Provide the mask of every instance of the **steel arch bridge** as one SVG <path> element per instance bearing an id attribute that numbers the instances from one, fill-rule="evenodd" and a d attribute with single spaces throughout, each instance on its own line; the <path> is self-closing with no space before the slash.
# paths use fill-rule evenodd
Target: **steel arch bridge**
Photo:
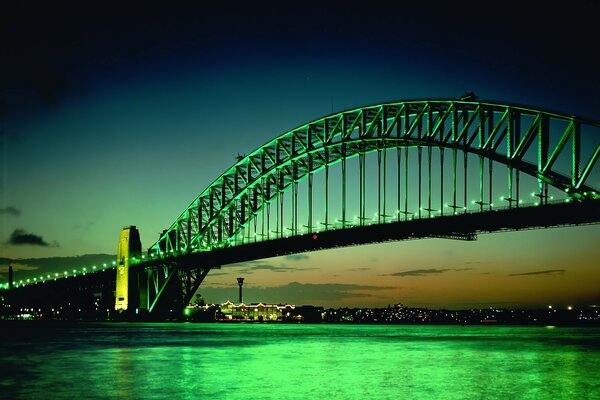
<path id="1" fill-rule="evenodd" d="M 218 178 L 195 199 L 150 249 L 150 254 L 195 252 L 230 246 L 233 239 L 246 228 L 257 214 L 274 203 L 290 190 L 297 196 L 297 184 L 304 179 L 308 180 L 308 215 L 306 228 L 309 233 L 317 228 L 311 215 L 312 203 L 313 175 L 322 169 L 326 177 L 325 189 L 329 189 L 328 180 L 329 167 L 341 162 L 342 175 L 342 196 L 346 195 L 346 161 L 356 156 L 360 159 L 359 183 L 360 223 L 366 222 L 365 205 L 365 154 L 377 151 L 380 173 L 385 174 L 388 169 L 382 167 L 388 149 L 398 149 L 397 164 L 407 178 L 409 169 L 408 156 L 402 161 L 401 148 L 406 156 L 409 148 L 417 148 L 419 172 L 423 158 L 422 149 L 428 151 L 427 210 L 432 212 L 431 185 L 431 150 L 440 149 L 440 169 L 444 175 L 444 149 L 451 151 L 452 163 L 452 209 L 467 209 L 467 183 L 463 184 L 463 200 L 457 190 L 457 152 L 461 153 L 464 172 L 468 167 L 468 154 L 479 156 L 479 197 L 477 202 L 482 210 L 486 203 L 485 184 L 492 190 L 492 185 L 485 181 L 484 159 L 502 164 L 507 168 L 506 190 L 503 199 L 511 206 L 519 207 L 519 174 L 524 173 L 538 179 L 538 196 L 542 205 L 548 201 L 548 185 L 558 188 L 574 200 L 598 198 L 597 190 L 585 183 L 600 155 L 599 143 L 589 159 L 581 160 L 581 125 L 600 126 L 600 124 L 574 117 L 515 105 L 447 100 L 428 100 L 389 103 L 359 108 L 326 116 L 284 133 L 242 158 Z M 398 186 L 399 196 L 397 215 L 409 213 L 408 208 L 402 208 L 402 194 L 407 198 L 409 180 L 404 178 L 404 188 Z M 556 161 L 565 154 L 569 156 L 570 170 L 565 174 L 554 168 Z M 388 218 L 383 185 L 380 189 L 378 217 Z M 346 216 L 346 198 L 342 198 L 341 225 L 354 224 Z M 283 218 L 279 218 L 274 234 L 281 235 Z M 332 225 L 325 204 L 325 227 Z M 533 161 L 524 159 L 533 147 L 535 157 Z M 297 221 L 293 221 L 292 234 L 300 231 Z M 444 212 L 443 188 L 438 206 Z M 551 146 L 551 137 L 558 134 L 559 140 Z M 423 181 L 418 179 L 418 192 L 422 191 Z M 488 168 L 488 179 L 492 179 L 492 168 Z M 323 201 L 328 204 L 330 197 L 326 194 Z M 489 194 L 487 205 L 494 203 Z M 553 131 L 556 122 L 560 131 Z"/>
<path id="2" fill-rule="evenodd" d="M 564 114 L 519 105 L 472 101 L 444 100 L 415 100 L 371 105 L 329 115 L 300 126 L 279 136 L 247 155 L 238 157 L 238 161 L 203 191 L 149 249 L 146 260 L 138 260 L 146 269 L 154 297 L 147 305 L 151 311 L 172 276 L 178 275 L 183 284 L 184 298 L 190 298 L 210 269 L 228 262 L 227 257 L 220 261 L 202 255 L 223 254 L 224 250 L 259 242 L 272 242 L 292 237 L 385 224 L 500 210 L 524 209 L 524 182 L 529 178 L 528 195 L 533 184 L 534 205 L 544 206 L 555 202 L 553 191 L 567 204 L 595 203 L 586 213 L 597 214 L 598 182 L 593 180 L 595 164 L 600 156 L 600 134 L 587 132 L 599 129 L 600 123 Z M 474 236 L 476 228 L 464 231 L 438 232 L 438 236 L 469 239 Z M 597 222 L 600 216 L 596 215 L 589 219 L 574 217 L 573 223 Z M 536 227 L 571 223 L 565 220 L 555 224 L 551 222 L 529 223 Z M 338 174 L 339 185 L 334 189 L 331 181 L 334 168 Z M 289 253 L 311 250 L 291 245 Z M 180 261 L 194 255 L 196 266 Z M 367 211 L 368 201 L 377 210 L 373 214 Z M 218 265 L 196 265 L 206 259 Z M 351 168 L 350 159 L 358 159 L 358 165 Z M 501 205 L 494 205 L 494 190 Z M 354 217 L 349 216 L 351 207 L 358 211 Z M 519 213 L 523 219 L 534 212 Z"/>

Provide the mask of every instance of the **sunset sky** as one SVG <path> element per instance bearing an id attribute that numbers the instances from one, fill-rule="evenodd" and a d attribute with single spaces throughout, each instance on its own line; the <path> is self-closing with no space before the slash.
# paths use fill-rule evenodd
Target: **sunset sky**
<path id="1" fill-rule="evenodd" d="M 476 2 L 349 6 L 300 3 L 259 7 L 254 5 L 178 7 L 128 6 L 31 5 L 2 11 L 2 60 L 0 79 L 0 280 L 5 281 L 8 264 L 15 265 L 19 279 L 59 268 L 47 258 L 70 257 L 69 264 L 84 262 L 74 257 L 92 254 L 115 254 L 120 228 L 135 224 L 147 249 L 199 193 L 234 163 L 238 154 L 247 154 L 276 136 L 323 115 L 359 106 L 406 99 L 459 98 L 467 88 L 485 100 L 524 104 L 600 120 L 600 86 L 596 20 L 600 7 L 591 1 L 523 6 L 510 0 L 490 9 Z M 401 302 L 409 306 L 464 308 L 484 306 L 531 307 L 550 304 L 583 306 L 600 303 L 600 225 L 482 235 L 474 242 L 432 239 L 357 247 L 262 260 L 212 271 L 199 290 L 209 303 L 237 299 L 236 276 L 246 276 L 246 301 L 284 302 L 330 306 L 379 306 Z M 600 173 L 594 182 L 600 190 Z"/>

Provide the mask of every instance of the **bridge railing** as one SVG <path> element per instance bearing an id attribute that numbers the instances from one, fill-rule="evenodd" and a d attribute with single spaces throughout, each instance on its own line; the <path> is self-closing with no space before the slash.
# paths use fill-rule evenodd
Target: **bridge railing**
<path id="1" fill-rule="evenodd" d="M 116 260 L 111 263 L 103 263 L 101 266 L 95 265 L 77 268 L 67 268 L 61 273 L 56 272 L 48 274 L 43 274 L 29 278 L 14 281 L 13 287 L 17 288 L 29 285 L 34 285 L 82 276 L 112 269 L 115 270 L 116 266 Z M 0 284 L 0 290 L 9 290 L 9 283 L 7 282 Z"/>
<path id="2" fill-rule="evenodd" d="M 540 201 L 526 202 L 519 200 L 518 205 L 505 205 L 499 206 L 493 203 L 486 206 L 484 211 L 463 207 L 458 209 L 447 206 L 451 211 L 442 213 L 440 209 L 430 214 L 418 216 L 418 214 L 405 215 L 401 217 L 387 217 L 381 222 L 375 221 L 378 215 L 374 215 L 373 222 L 368 222 L 361 225 L 356 217 L 356 222 L 352 223 L 347 221 L 344 223 L 339 222 L 334 224 L 328 224 L 328 229 L 318 229 L 310 231 L 306 228 L 299 229 L 295 234 L 286 234 L 280 237 L 290 238 L 310 234 L 318 234 L 322 232 L 346 229 L 359 226 L 396 223 L 405 221 L 424 220 L 468 214 L 477 214 L 482 212 L 499 211 L 504 211 L 540 207 Z M 258 235 L 252 237 L 249 241 L 246 237 L 239 240 L 231 239 L 228 241 L 228 245 L 219 245 L 209 249 L 195 249 L 190 252 L 179 252 L 175 251 L 163 252 L 148 252 L 147 256 L 141 259 L 132 259 L 132 264 L 143 264 L 146 260 L 153 261 L 162 259 L 167 260 L 182 255 L 207 251 L 219 248 L 233 247 L 246 244 L 260 242 L 270 240 Z M 600 201 L 600 196 L 596 199 L 580 200 L 574 200 L 570 198 L 562 199 L 551 198 L 543 203 L 544 206 L 550 206 L 571 203 L 595 201 Z M 535 192 L 530 195 L 535 198 Z M 397 210 L 397 215 L 401 212 Z"/>

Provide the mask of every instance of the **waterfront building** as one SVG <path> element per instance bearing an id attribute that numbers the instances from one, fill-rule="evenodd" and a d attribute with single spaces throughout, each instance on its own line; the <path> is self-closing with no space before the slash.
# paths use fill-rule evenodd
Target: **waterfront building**
<path id="1" fill-rule="evenodd" d="M 295 305 L 283 305 L 265 304 L 261 303 L 248 305 L 241 303 L 237 305 L 228 300 L 220 306 L 221 316 L 220 320 L 264 321 L 283 321 L 286 317 L 290 317 L 295 309 Z"/>

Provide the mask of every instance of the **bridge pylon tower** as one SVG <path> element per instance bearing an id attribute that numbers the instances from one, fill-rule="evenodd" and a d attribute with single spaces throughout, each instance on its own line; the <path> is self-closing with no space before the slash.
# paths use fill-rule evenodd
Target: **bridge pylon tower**
<path id="1" fill-rule="evenodd" d="M 115 310 L 122 312 L 136 308 L 138 308 L 141 302 L 142 293 L 138 296 L 137 294 L 141 288 L 139 284 L 139 278 L 136 270 L 130 268 L 132 262 L 141 257 L 141 244 L 139 232 L 135 226 L 125 226 L 120 233 L 119 241 L 117 249 L 117 268 L 115 298 Z"/>

